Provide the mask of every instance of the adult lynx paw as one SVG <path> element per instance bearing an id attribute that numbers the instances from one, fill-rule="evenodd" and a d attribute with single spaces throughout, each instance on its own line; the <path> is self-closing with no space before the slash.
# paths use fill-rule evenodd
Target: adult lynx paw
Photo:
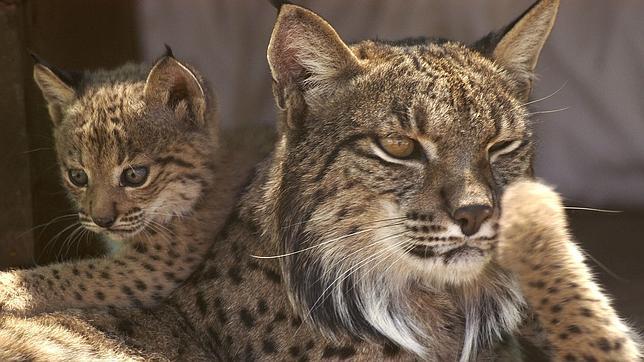
<path id="1" fill-rule="evenodd" d="M 498 247 L 498 262 L 504 267 L 514 271 L 516 263 L 523 263 L 520 256 L 523 255 L 528 256 L 533 252 L 541 251 L 546 253 L 550 252 L 549 246 L 544 244 L 548 241 L 559 243 L 567 239 L 567 224 L 562 202 L 558 194 L 549 186 L 533 181 L 526 180 L 515 183 L 508 187 L 503 196 L 501 205 L 502 215 L 499 222 L 500 228 L 500 235 Z"/>
<path id="2" fill-rule="evenodd" d="M 503 197 L 497 260 L 501 265 L 515 274 L 528 305 L 536 317 L 550 348 L 552 361 L 638 361 L 641 357 L 637 335 L 621 320 L 612 306 L 608 297 L 594 280 L 591 271 L 585 263 L 581 249 L 573 242 L 568 232 L 564 208 L 559 196 L 550 187 L 531 181 L 521 181 L 509 187 Z"/>

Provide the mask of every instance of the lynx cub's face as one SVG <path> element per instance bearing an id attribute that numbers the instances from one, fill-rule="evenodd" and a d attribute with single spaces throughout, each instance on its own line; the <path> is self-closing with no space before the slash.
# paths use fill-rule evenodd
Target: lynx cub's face
<path id="1" fill-rule="evenodd" d="M 208 166 L 212 161 L 216 137 L 214 125 L 205 112 L 206 94 L 198 75 L 170 55 L 160 59 L 151 69 L 129 64 L 115 70 L 71 75 L 40 63 L 34 67 L 34 76 L 46 99 L 54 125 L 55 144 L 63 182 L 71 198 L 78 208 L 80 222 L 86 228 L 118 240 L 132 236 L 147 228 L 152 231 L 164 232 L 163 224 L 173 217 L 188 213 L 200 196 L 210 172 Z"/>

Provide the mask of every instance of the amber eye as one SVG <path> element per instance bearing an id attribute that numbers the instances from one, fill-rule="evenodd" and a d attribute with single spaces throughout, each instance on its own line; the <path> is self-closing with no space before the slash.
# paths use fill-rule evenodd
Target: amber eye
<path id="1" fill-rule="evenodd" d="M 406 158 L 413 154 L 415 149 L 415 142 L 411 139 L 407 137 L 397 136 L 390 136 L 378 139 L 381 146 L 387 153 L 393 157 L 398 158 Z"/>
<path id="2" fill-rule="evenodd" d="M 88 183 L 88 177 L 85 171 L 81 169 L 71 169 L 69 170 L 68 171 L 68 177 L 71 183 L 76 186 L 79 187 L 85 187 Z"/>
<path id="3" fill-rule="evenodd" d="M 138 166 L 134 167 L 129 167 L 122 172 L 120 180 L 121 186 L 133 187 L 137 187 L 143 185 L 147 179 L 149 171 L 147 167 L 143 166 Z"/>

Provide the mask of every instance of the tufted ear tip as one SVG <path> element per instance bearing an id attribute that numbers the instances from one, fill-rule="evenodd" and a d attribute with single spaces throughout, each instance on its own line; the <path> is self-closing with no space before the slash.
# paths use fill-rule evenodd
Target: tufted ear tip
<path id="1" fill-rule="evenodd" d="M 282 6 L 287 4 L 291 4 L 289 1 L 285 0 L 269 0 L 272 5 L 279 11 L 281 10 Z"/>
<path id="2" fill-rule="evenodd" d="M 164 56 L 167 57 L 175 58 L 175 57 L 173 53 L 172 48 L 166 43 L 164 44 L 165 48 L 165 51 Z"/>
<path id="3" fill-rule="evenodd" d="M 474 43 L 473 47 L 507 69 L 515 82 L 514 86 L 517 96 L 522 99 L 527 99 L 530 93 L 536 65 L 541 51 L 554 25 L 559 6 L 559 0 L 538 0 L 522 14 L 509 24 L 499 31 L 491 33 Z"/>
<path id="4" fill-rule="evenodd" d="M 30 56 L 34 62 L 34 64 L 43 64 L 45 63 L 42 58 L 41 58 L 34 52 L 31 49 L 27 49 L 27 51 Z"/>
<path id="5" fill-rule="evenodd" d="M 63 115 L 63 109 L 75 99 L 77 95 L 77 87 L 81 79 L 81 75 L 60 70 L 48 64 L 34 53 L 30 52 L 30 54 L 34 60 L 33 73 L 34 80 L 41 91 L 48 106 L 49 112 L 54 125 L 58 125 L 62 121 Z"/>

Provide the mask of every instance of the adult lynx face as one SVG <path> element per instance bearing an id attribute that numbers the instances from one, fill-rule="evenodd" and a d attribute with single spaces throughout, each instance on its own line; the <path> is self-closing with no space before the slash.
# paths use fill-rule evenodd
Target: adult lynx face
<path id="1" fill-rule="evenodd" d="M 457 42 L 412 39 L 395 42 L 363 41 L 347 46 L 328 23 L 308 10 L 292 5 L 282 6 L 268 50 L 277 104 L 283 111 L 284 138 L 276 153 L 283 158 L 280 196 L 275 223 L 281 223 L 278 243 L 286 256 L 282 260 L 295 306 L 323 326 L 343 325 L 354 332 L 368 325 L 397 341 L 410 341 L 404 336 L 391 336 L 408 322 L 395 319 L 395 295 L 421 290 L 423 285 L 442 288 L 482 288 L 489 279 L 502 280 L 491 260 L 500 211 L 498 201 L 505 185 L 518 178 L 531 175 L 532 144 L 526 103 L 537 58 L 555 19 L 558 2 L 540 1 L 504 30 L 489 35 L 469 47 Z M 410 336 L 416 327 L 408 326 Z"/>
<path id="2" fill-rule="evenodd" d="M 170 52 L 150 68 L 130 64 L 113 71 L 100 71 L 75 75 L 49 67 L 40 62 L 34 67 L 34 76 L 47 102 L 54 125 L 55 144 L 63 181 L 72 200 L 78 206 L 80 222 L 86 229 L 105 234 L 118 240 L 135 235 L 146 228 L 163 233 L 163 224 L 172 217 L 189 212 L 198 199 L 212 171 L 208 165 L 213 162 L 215 128 L 206 112 L 206 93 L 197 74 L 175 59 Z"/>

